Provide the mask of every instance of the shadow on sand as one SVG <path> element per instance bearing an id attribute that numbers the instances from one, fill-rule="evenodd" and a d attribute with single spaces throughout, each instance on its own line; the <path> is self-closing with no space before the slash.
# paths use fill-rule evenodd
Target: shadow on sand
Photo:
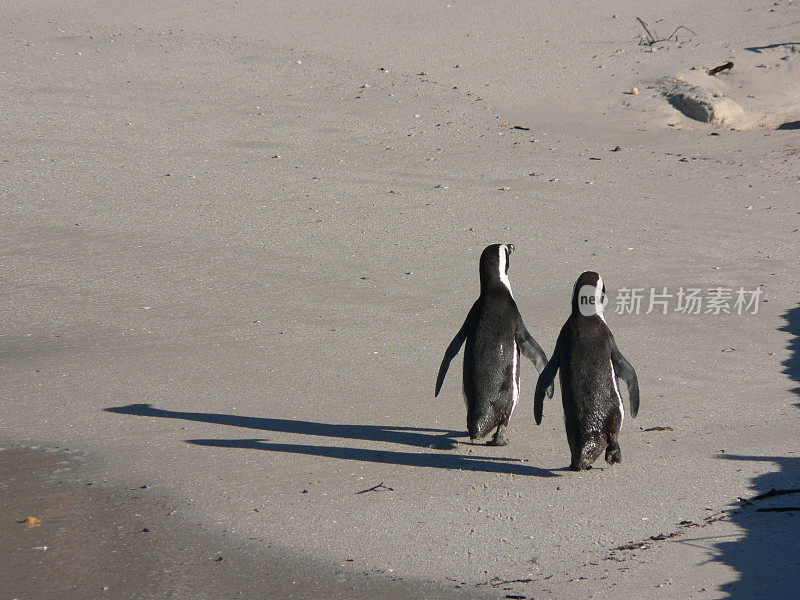
<path id="1" fill-rule="evenodd" d="M 516 459 L 455 454 L 405 452 L 329 446 L 275 443 L 259 439 L 195 439 L 186 442 L 203 446 L 267 450 L 275 452 L 284 452 L 339 459 L 420 467 L 429 467 L 446 469 L 495 473 L 507 473 L 526 476 L 553 477 L 557 475 L 552 471 L 522 464 Z"/>
<path id="2" fill-rule="evenodd" d="M 380 442 L 440 450 L 451 450 L 461 443 L 454 438 L 466 436 L 465 432 L 423 428 L 370 425 L 334 424 L 297 420 L 242 416 L 214 413 L 172 411 L 159 409 L 147 404 L 141 403 L 103 409 L 108 412 L 137 416 L 166 418 L 201 422 L 267 431 L 334 438 Z M 188 443 L 205 446 L 267 450 L 342 459 L 402 465 L 546 477 L 557 476 L 555 472 L 523 464 L 517 459 L 500 457 L 428 452 L 408 452 L 300 444 L 276 443 L 257 438 L 253 439 L 207 439 L 187 440 Z"/>
<path id="3" fill-rule="evenodd" d="M 167 418 L 201 422 L 267 431 L 336 438 L 396 443 L 403 445 L 440 449 L 453 449 L 458 442 L 454 439 L 468 434 L 463 432 L 424 428 L 367 425 L 335 424 L 298 420 L 243 416 L 215 413 L 170 411 L 156 408 L 149 404 L 141 403 L 103 409 L 108 412 L 139 416 Z"/>
<path id="4" fill-rule="evenodd" d="M 742 461 L 748 460 L 774 463 L 780 470 L 755 477 L 751 486 L 758 494 L 755 500 L 732 512 L 730 519 L 745 531 L 741 540 L 717 543 L 717 548 L 720 553 L 717 560 L 733 567 L 739 574 L 739 579 L 720 588 L 734 600 L 796 600 L 800 595 L 800 507 L 800 457 L 767 457 L 724 455 L 726 459 Z M 771 491 L 788 493 L 770 496 Z"/>
<path id="5" fill-rule="evenodd" d="M 772 462 L 779 470 L 756 477 L 751 486 L 757 495 L 751 502 L 745 502 L 741 509 L 732 511 L 731 520 L 744 529 L 744 537 L 737 541 L 723 542 L 716 545 L 720 553 L 718 560 L 733 567 L 741 576 L 735 581 L 721 587 L 733 600 L 751 600 L 763 598 L 773 600 L 795 600 L 800 597 L 800 456 L 771 456 L 767 457 L 724 455 L 720 458 L 742 461 Z M 787 324 L 779 329 L 793 335 L 789 343 L 790 356 L 784 363 L 784 372 L 792 381 L 800 382 L 800 305 L 783 315 Z M 800 395 L 799 387 L 791 391 Z"/>
<path id="6" fill-rule="evenodd" d="M 767 50 L 782 48 L 786 48 L 790 50 L 795 47 L 800 46 L 800 42 L 784 42 L 782 43 L 776 43 L 760 46 L 746 47 L 745 50 L 756 53 L 762 53 L 762 51 Z"/>
<path id="7" fill-rule="evenodd" d="M 787 323 L 779 329 L 792 335 L 788 348 L 790 353 L 789 358 L 783 362 L 783 373 L 787 375 L 791 380 L 800 384 L 800 304 L 783 315 Z M 800 397 L 800 385 L 791 390 Z"/>

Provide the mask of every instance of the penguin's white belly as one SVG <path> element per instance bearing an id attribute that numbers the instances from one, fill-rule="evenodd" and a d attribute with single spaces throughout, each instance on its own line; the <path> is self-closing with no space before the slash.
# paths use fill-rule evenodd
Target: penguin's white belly
<path id="1" fill-rule="evenodd" d="M 511 414 L 514 410 L 518 401 L 519 395 L 518 359 L 519 351 L 517 345 L 514 344 L 512 355 L 512 401 Z"/>
<path id="2" fill-rule="evenodd" d="M 613 364 L 613 360 L 610 360 L 611 374 L 613 389 L 619 404 L 619 408 L 621 416 L 620 427 L 621 427 L 625 416 L 623 403 L 618 385 L 617 379 Z"/>

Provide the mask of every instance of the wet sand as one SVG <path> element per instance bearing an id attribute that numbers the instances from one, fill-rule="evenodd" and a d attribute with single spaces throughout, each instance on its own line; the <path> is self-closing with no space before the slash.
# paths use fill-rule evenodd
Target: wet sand
<path id="1" fill-rule="evenodd" d="M 176 598 L 309 599 L 318 598 L 435 599 L 452 600 L 491 597 L 481 590 L 449 589 L 428 583 L 401 581 L 376 573 L 358 573 L 349 566 L 315 564 L 269 552 L 263 540 L 231 540 L 196 523 L 187 523 L 175 514 L 175 503 L 154 493 L 145 485 L 123 489 L 89 477 L 92 459 L 83 452 L 65 449 L 28 447 L 3 444 L 0 453 L 0 505 L 2 509 L 0 556 L 0 577 L 3 598 L 42 600 L 102 598 Z M 22 523 L 29 515 L 42 520 L 40 525 Z"/>

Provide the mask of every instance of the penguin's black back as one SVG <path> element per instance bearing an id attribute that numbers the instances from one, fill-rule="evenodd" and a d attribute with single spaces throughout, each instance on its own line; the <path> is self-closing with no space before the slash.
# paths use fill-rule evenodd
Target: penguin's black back
<path id="1" fill-rule="evenodd" d="M 582 434 L 605 432 L 612 424 L 608 422 L 618 415 L 620 401 L 615 383 L 612 367 L 612 343 L 613 337 L 605 322 L 597 315 L 589 317 L 573 314 L 568 319 L 561 331 L 557 345 L 559 353 L 560 378 L 564 411 L 568 429 L 575 426 Z"/>
<path id="2" fill-rule="evenodd" d="M 504 286 L 493 286 L 483 290 L 474 307 L 474 322 L 467 334 L 464 357 L 463 376 L 463 388 L 468 411 L 467 422 L 472 437 L 482 437 L 499 424 L 508 420 L 514 405 L 514 391 L 518 385 L 519 363 L 519 352 L 516 341 L 516 335 L 520 319 L 519 312 L 510 292 Z"/>

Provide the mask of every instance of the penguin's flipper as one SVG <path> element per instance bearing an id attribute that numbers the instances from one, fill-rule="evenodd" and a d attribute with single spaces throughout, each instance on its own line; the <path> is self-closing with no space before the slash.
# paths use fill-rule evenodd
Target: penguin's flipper
<path id="1" fill-rule="evenodd" d="M 438 372 L 435 391 L 435 397 L 438 397 L 442 385 L 451 361 L 458 353 L 467 336 L 467 332 L 471 326 L 473 317 L 475 313 L 475 306 L 472 307 L 466 318 L 462 326 L 447 348 Z"/>
<path id="2" fill-rule="evenodd" d="M 537 370 L 541 373 L 547 365 L 547 359 L 546 354 L 527 330 L 524 324 L 520 320 L 520 324 L 516 335 L 517 343 L 522 353 L 533 362 Z M 552 382 L 547 389 L 547 394 L 548 398 L 552 398 L 554 393 L 554 388 Z"/>
<path id="3" fill-rule="evenodd" d="M 516 341 L 522 353 L 533 362 L 536 367 L 537 371 L 541 372 L 545 367 L 547 363 L 547 356 L 539 345 L 527 330 L 524 324 L 520 321 L 516 334 Z"/>
<path id="4" fill-rule="evenodd" d="M 558 343 L 553 354 L 543 371 L 541 372 L 537 381 L 534 398 L 534 410 L 535 420 L 537 425 L 541 424 L 543 412 L 543 406 L 545 391 L 546 389 L 549 397 L 552 398 L 553 392 L 553 385 L 554 379 L 559 367 L 558 355 Z"/>
<path id="5" fill-rule="evenodd" d="M 616 375 L 625 382 L 628 388 L 629 400 L 632 417 L 636 417 L 638 413 L 640 400 L 639 393 L 638 379 L 635 371 L 631 364 L 628 362 L 619 350 L 615 342 L 612 337 L 612 350 L 611 359 Z"/>

